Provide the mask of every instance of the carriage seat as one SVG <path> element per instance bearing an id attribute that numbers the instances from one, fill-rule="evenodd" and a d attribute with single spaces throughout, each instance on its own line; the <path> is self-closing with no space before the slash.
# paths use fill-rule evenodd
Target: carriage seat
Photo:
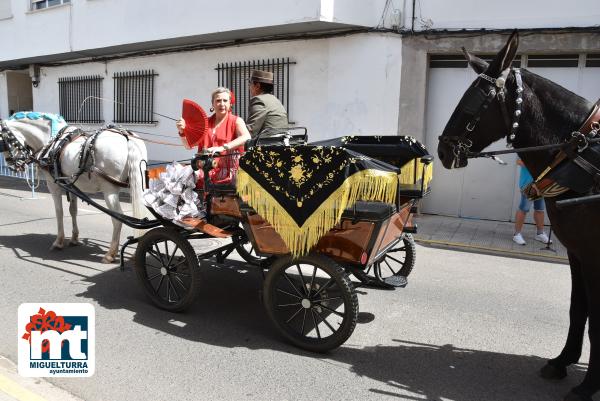
<path id="1" fill-rule="evenodd" d="M 397 211 L 395 205 L 379 202 L 357 201 L 353 207 L 345 209 L 342 215 L 343 219 L 357 220 L 380 221 L 388 218 Z"/>

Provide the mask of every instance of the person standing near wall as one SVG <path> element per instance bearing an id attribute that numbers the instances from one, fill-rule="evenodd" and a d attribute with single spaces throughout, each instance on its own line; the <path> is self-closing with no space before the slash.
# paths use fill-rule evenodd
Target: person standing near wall
<path id="1" fill-rule="evenodd" d="M 525 166 L 521 159 L 517 159 L 517 163 L 520 167 L 520 172 L 519 187 L 521 191 L 521 198 L 518 209 L 515 216 L 515 232 L 512 240 L 519 245 L 527 245 L 522 235 L 522 230 L 527 212 L 530 210 L 532 202 L 534 207 L 534 211 L 533 218 L 536 226 L 537 232 L 535 239 L 545 244 L 551 243 L 550 239 L 544 231 L 544 212 L 545 206 L 543 198 L 539 198 L 533 201 L 531 201 L 523 194 L 522 189 L 532 182 L 533 178 Z"/>
<path id="2" fill-rule="evenodd" d="M 284 130 L 288 128 L 288 118 L 287 113 L 284 107 L 277 97 L 273 95 L 273 72 L 258 70 L 252 70 L 249 79 L 249 88 L 251 96 L 249 110 L 249 116 L 246 123 L 253 139 L 263 131 L 267 132 L 270 130 Z"/>

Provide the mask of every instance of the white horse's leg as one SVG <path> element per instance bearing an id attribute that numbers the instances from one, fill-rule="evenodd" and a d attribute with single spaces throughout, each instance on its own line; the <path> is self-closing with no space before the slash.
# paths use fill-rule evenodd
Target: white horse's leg
<path id="1" fill-rule="evenodd" d="M 114 262 L 118 249 L 119 245 L 120 233 L 122 227 L 122 223 L 116 219 L 112 218 L 113 228 L 113 232 L 112 239 L 110 244 L 109 249 L 102 259 L 102 263 L 110 263 Z M 110 191 L 106 190 L 104 193 L 104 197 L 108 208 L 119 213 L 123 213 L 122 212 L 119 199 L 119 194 L 118 190 Z"/>
<path id="2" fill-rule="evenodd" d="M 64 245 L 64 239 L 65 239 L 63 218 L 62 195 L 62 189 L 57 185 L 50 179 L 46 181 L 54 203 L 57 226 L 57 236 L 55 240 L 50 249 L 62 249 Z"/>
<path id="3" fill-rule="evenodd" d="M 77 223 L 77 213 L 78 209 L 77 204 L 77 197 L 70 194 L 70 201 L 69 210 L 72 220 L 72 234 L 71 238 L 69 242 L 70 245 L 79 245 L 78 235 L 79 237 L 79 231 Z"/>

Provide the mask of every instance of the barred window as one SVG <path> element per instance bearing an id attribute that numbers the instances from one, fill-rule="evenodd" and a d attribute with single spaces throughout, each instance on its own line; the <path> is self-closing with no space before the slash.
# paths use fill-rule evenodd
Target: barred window
<path id="1" fill-rule="evenodd" d="M 63 4 L 70 3 L 70 0 L 31 0 L 31 10 L 37 10 L 51 7 Z"/>
<path id="2" fill-rule="evenodd" d="M 291 124 L 293 124 L 290 114 L 290 93 L 289 89 L 290 77 L 290 65 L 297 63 L 287 58 L 277 58 L 268 60 L 259 60 L 228 63 L 219 63 L 216 69 L 218 73 L 218 86 L 226 87 L 233 91 L 235 98 L 235 103 L 233 107 L 233 112 L 245 120 L 247 120 L 250 97 L 248 82 L 251 70 L 255 69 L 258 70 L 271 71 L 274 75 L 274 82 L 273 95 L 277 97 L 282 103 L 288 113 L 288 118 Z"/>
<path id="3" fill-rule="evenodd" d="M 64 117 L 67 122 L 80 123 L 103 123 L 101 98 L 102 96 L 102 82 L 103 78 L 98 75 L 93 76 L 64 77 L 59 79 L 58 83 L 59 87 L 59 104 L 60 114 Z"/>
<path id="4" fill-rule="evenodd" d="M 154 79 L 158 74 L 151 70 L 141 70 L 137 71 L 118 72 L 113 75 L 114 84 L 114 123 L 120 123 L 153 124 L 158 122 L 154 118 Z"/>

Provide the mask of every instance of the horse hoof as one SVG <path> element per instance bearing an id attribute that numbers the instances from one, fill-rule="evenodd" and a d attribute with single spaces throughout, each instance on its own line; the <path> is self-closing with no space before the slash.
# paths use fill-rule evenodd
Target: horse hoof
<path id="1" fill-rule="evenodd" d="M 51 245 L 50 250 L 61 250 L 63 249 L 63 245 L 61 245 L 54 243 L 56 244 L 52 244 L 52 247 Z"/>
<path id="2" fill-rule="evenodd" d="M 113 263 L 115 259 L 111 256 L 104 256 L 102 260 L 102 263 L 107 264 Z"/>
<path id="3" fill-rule="evenodd" d="M 586 396 L 578 394 L 572 391 L 571 391 L 564 397 L 563 401 L 593 401 L 593 400 L 590 396 Z"/>
<path id="4" fill-rule="evenodd" d="M 540 370 L 540 374 L 542 378 L 550 380 L 559 380 L 564 378 L 567 376 L 567 372 L 566 367 L 558 367 L 548 363 Z"/>
<path id="5" fill-rule="evenodd" d="M 70 246 L 77 246 L 81 244 L 82 243 L 77 240 L 71 240 L 69 243 Z"/>

